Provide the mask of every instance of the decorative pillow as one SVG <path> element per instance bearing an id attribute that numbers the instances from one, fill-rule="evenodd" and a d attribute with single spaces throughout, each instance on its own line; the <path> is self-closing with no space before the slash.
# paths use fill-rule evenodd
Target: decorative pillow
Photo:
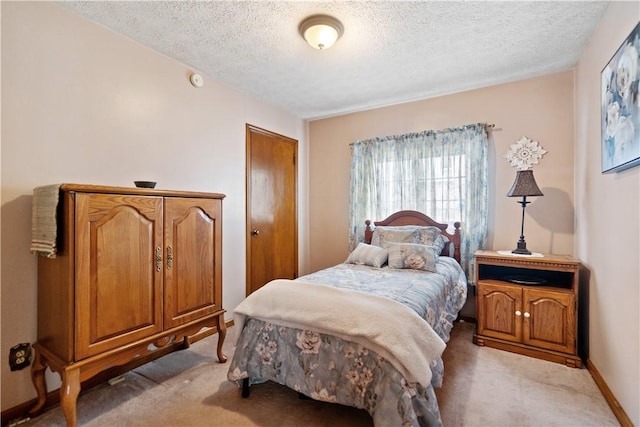
<path id="1" fill-rule="evenodd" d="M 371 245 L 364 243 L 359 243 L 357 247 L 351 253 L 345 263 L 358 264 L 362 264 L 379 268 L 387 262 L 388 254 L 387 250 L 381 247 Z"/>
<path id="2" fill-rule="evenodd" d="M 415 243 L 417 236 L 414 232 L 416 227 L 412 226 L 407 227 L 405 226 L 394 227 L 384 226 L 379 226 L 374 229 L 371 245 L 383 247 L 387 243 Z"/>
<path id="3" fill-rule="evenodd" d="M 372 245 L 384 247 L 386 243 L 413 243 L 427 245 L 433 245 L 441 234 L 440 229 L 434 226 L 422 226 L 408 225 L 406 226 L 379 226 L 374 229 L 371 243 Z"/>
<path id="4" fill-rule="evenodd" d="M 410 269 L 423 270 L 432 272 L 436 272 L 436 264 L 439 258 L 439 253 L 434 246 L 428 246 L 419 244 L 407 243 L 398 244 L 390 243 L 386 245 L 388 252 L 388 264 L 390 268 L 403 269 Z"/>
<path id="5" fill-rule="evenodd" d="M 444 256 L 452 257 L 453 258 L 455 254 L 455 245 L 454 243 L 450 241 L 450 239 L 443 235 L 441 235 L 441 236 L 443 243 L 443 248 L 440 253 L 442 255 L 444 251 Z M 448 245 L 446 244 L 449 243 Z"/>
<path id="6" fill-rule="evenodd" d="M 440 233 L 436 239 L 435 239 L 431 245 L 435 248 L 438 254 L 442 254 L 442 252 L 446 244 L 446 243 L 450 240 L 441 234 Z"/>
<path id="7" fill-rule="evenodd" d="M 414 243 L 422 244 L 427 246 L 432 245 L 438 241 L 440 237 L 442 237 L 440 229 L 434 226 L 428 226 L 426 227 L 421 227 L 417 228 L 418 240 Z M 442 242 L 442 246 L 444 246 L 444 242 Z"/>

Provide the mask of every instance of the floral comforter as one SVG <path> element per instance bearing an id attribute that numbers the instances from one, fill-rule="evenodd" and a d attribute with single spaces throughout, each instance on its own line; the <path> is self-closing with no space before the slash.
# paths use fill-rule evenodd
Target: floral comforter
<path id="1" fill-rule="evenodd" d="M 239 383 L 248 377 L 250 385 L 270 380 L 287 386 L 314 399 L 362 408 L 371 413 L 375 426 L 441 426 L 440 416 L 434 388 L 441 385 L 444 370 L 441 357 L 433 363 L 431 384 L 425 387 L 417 383 L 409 383 L 392 364 L 365 346 L 327 334 L 279 325 L 260 319 L 248 318 L 239 337 L 235 352 L 230 364 L 228 380 Z M 455 260 L 441 257 L 437 265 L 437 273 L 404 269 L 377 268 L 351 264 L 342 264 L 299 278 L 303 286 L 310 286 L 314 283 L 355 290 L 389 298 L 410 307 L 430 324 L 435 332 L 447 343 L 454 319 L 466 300 L 467 283 L 463 272 Z"/>

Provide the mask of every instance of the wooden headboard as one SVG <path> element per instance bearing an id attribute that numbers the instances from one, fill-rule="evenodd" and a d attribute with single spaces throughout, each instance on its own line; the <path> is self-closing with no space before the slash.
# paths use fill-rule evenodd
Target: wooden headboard
<path id="1" fill-rule="evenodd" d="M 455 230 L 453 234 L 447 233 L 448 224 L 439 223 L 421 212 L 410 210 L 403 210 L 395 213 L 383 220 L 374 222 L 374 226 L 400 226 L 405 225 L 428 226 L 435 226 L 441 230 L 441 234 L 447 237 L 449 241 L 443 250 L 442 255 L 449 256 L 450 251 L 449 247 L 450 243 L 454 245 L 454 258 L 460 263 L 460 222 L 454 222 L 454 228 Z M 365 223 L 366 227 L 365 232 L 365 243 L 370 244 L 374 230 L 371 226 L 371 221 L 366 219 Z"/>

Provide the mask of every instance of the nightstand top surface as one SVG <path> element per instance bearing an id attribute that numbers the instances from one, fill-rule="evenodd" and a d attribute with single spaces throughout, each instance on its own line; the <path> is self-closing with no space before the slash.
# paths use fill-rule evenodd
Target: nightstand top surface
<path id="1" fill-rule="evenodd" d="M 523 261 L 535 263 L 537 262 L 542 263 L 551 262 L 556 263 L 577 264 L 580 262 L 569 255 L 549 254 L 542 254 L 542 256 L 512 255 L 507 255 L 496 252 L 498 251 L 479 250 L 475 252 L 475 257 L 485 257 L 503 260 L 518 261 Z"/>

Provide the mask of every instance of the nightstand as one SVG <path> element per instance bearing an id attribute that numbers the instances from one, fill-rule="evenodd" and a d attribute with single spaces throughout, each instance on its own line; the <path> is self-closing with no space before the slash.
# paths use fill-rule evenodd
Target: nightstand
<path id="1" fill-rule="evenodd" d="M 578 368 L 582 366 L 581 360 L 578 354 L 577 332 L 579 262 L 568 256 L 558 255 L 529 256 L 513 255 L 508 252 L 476 251 L 476 270 L 477 298 L 476 303 L 477 323 L 473 341 L 480 346 L 487 346 L 547 360 Z"/>

